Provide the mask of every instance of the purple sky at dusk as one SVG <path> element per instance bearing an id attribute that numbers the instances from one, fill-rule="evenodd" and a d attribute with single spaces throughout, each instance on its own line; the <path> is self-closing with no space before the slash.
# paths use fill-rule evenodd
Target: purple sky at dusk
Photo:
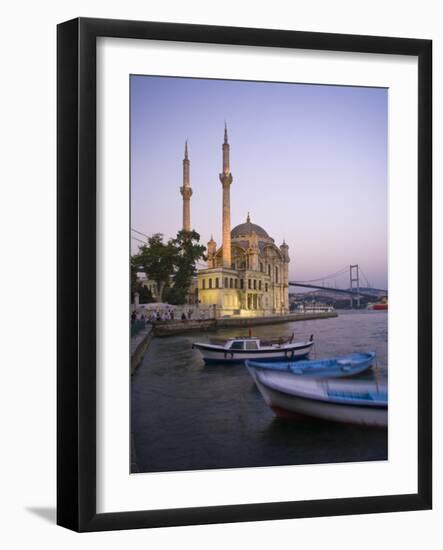
<path id="1" fill-rule="evenodd" d="M 347 265 L 358 263 L 374 288 L 387 288 L 387 109 L 388 93 L 387 89 L 139 76 L 131 76 L 131 227 L 149 235 L 160 232 L 167 238 L 175 236 L 182 224 L 182 204 L 180 192 L 184 143 L 187 137 L 191 167 L 191 224 L 206 245 L 212 233 L 219 246 L 221 242 L 222 190 L 218 175 L 221 170 L 223 129 L 226 119 L 231 149 L 231 170 L 234 178 L 231 188 L 231 227 L 245 221 L 249 210 L 252 222 L 262 226 L 279 245 L 285 239 L 289 246 L 291 261 L 289 268 L 290 280 L 311 280 L 335 272 Z M 348 284 L 346 277 L 340 277 L 335 280 L 338 287 Z M 139 242 L 132 240 L 132 252 L 136 252 Z"/>

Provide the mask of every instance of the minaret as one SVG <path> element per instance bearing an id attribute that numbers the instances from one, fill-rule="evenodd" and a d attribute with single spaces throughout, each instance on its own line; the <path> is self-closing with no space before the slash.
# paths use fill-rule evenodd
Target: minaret
<path id="1" fill-rule="evenodd" d="M 283 262 L 281 268 L 281 283 L 283 284 L 282 295 L 282 299 L 284 311 L 287 312 L 289 311 L 289 302 L 288 269 L 288 265 L 290 261 L 289 254 L 289 248 L 284 239 L 282 245 L 280 245 L 280 249 L 282 253 L 283 258 Z"/>
<path id="2" fill-rule="evenodd" d="M 216 248 L 217 246 L 215 241 L 214 240 L 212 234 L 210 240 L 207 244 L 207 252 L 208 264 L 208 268 L 212 268 L 215 267 L 215 260 Z"/>
<path id="3" fill-rule="evenodd" d="M 191 232 L 190 211 L 190 199 L 192 195 L 192 189 L 190 185 L 190 162 L 188 158 L 188 145 L 186 139 L 185 146 L 185 150 L 183 162 L 183 185 L 180 189 L 183 199 L 183 231 Z"/>
<path id="4" fill-rule="evenodd" d="M 283 240 L 283 242 L 280 246 L 280 249 L 282 253 L 284 260 L 287 263 L 289 263 L 290 259 L 289 260 L 289 255 L 288 250 L 289 252 L 289 247 L 286 243 L 284 238 Z"/>
<path id="5" fill-rule="evenodd" d="M 230 169 L 229 151 L 230 147 L 228 141 L 227 128 L 225 123 L 223 150 L 223 171 L 219 175 L 223 190 L 223 204 L 222 213 L 223 217 L 222 232 L 223 267 L 231 268 L 231 234 L 230 211 L 230 185 L 232 184 L 233 178 Z"/>

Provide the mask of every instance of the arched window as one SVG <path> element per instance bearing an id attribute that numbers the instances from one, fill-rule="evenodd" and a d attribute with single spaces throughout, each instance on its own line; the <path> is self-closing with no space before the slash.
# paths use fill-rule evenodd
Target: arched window
<path id="1" fill-rule="evenodd" d="M 230 288 L 233 288 L 233 280 L 231 277 L 229 283 Z"/>
<path id="2" fill-rule="evenodd" d="M 224 287 L 227 288 L 228 288 L 228 278 L 226 277 L 224 281 Z"/>
<path id="3" fill-rule="evenodd" d="M 278 283 L 279 281 L 279 271 L 277 265 L 275 268 L 275 282 Z"/>
<path id="4" fill-rule="evenodd" d="M 235 279 L 234 281 L 234 285 L 237 290 L 238 287 L 238 279 Z"/>
<path id="5" fill-rule="evenodd" d="M 205 289 L 206 287 L 206 281 L 204 278 L 202 281 L 202 289 Z"/>
<path id="6" fill-rule="evenodd" d="M 264 263 L 260 262 L 260 272 L 263 272 L 263 264 Z"/>
<path id="7" fill-rule="evenodd" d="M 212 286 L 212 278 L 210 278 L 209 281 L 209 287 L 211 290 Z"/>
<path id="8" fill-rule="evenodd" d="M 219 280 L 218 276 L 215 280 L 215 284 L 216 288 L 219 288 Z"/>

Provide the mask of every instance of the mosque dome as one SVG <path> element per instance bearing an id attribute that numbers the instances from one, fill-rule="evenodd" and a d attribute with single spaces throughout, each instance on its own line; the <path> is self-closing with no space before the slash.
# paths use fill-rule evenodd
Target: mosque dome
<path id="1" fill-rule="evenodd" d="M 270 239 L 268 233 L 260 226 L 251 222 L 249 214 L 248 214 L 246 222 L 238 225 L 231 230 L 231 238 L 250 237 L 254 232 L 259 238 Z"/>

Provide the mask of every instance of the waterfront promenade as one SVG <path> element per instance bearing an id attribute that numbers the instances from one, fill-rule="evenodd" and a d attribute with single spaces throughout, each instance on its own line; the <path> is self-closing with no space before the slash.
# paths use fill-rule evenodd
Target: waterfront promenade
<path id="1" fill-rule="evenodd" d="M 248 317 L 237 316 L 214 319 L 192 320 L 159 321 L 153 323 L 154 334 L 159 337 L 170 336 L 196 331 L 214 331 L 219 329 L 240 327 L 245 328 L 249 327 L 310 320 L 337 317 L 337 312 L 302 313 L 282 315 Z"/>
<path id="2" fill-rule="evenodd" d="M 130 352 L 131 360 L 130 364 L 131 374 L 132 374 L 142 360 L 145 353 L 152 339 L 153 335 L 153 330 L 152 325 L 146 324 L 144 328 L 131 338 L 130 347 Z"/>

